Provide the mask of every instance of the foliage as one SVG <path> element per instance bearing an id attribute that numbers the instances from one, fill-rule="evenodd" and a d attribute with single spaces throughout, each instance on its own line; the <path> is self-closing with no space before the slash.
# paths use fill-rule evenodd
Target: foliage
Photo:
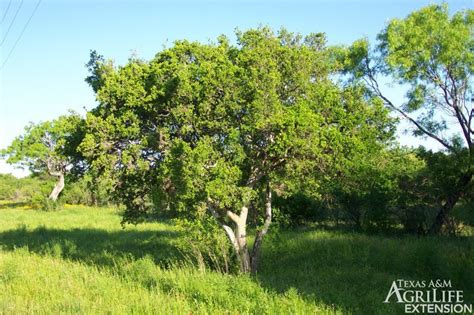
<path id="1" fill-rule="evenodd" d="M 470 102 L 470 78 L 473 74 L 474 64 L 472 29 L 474 22 L 474 10 L 459 11 L 450 18 L 447 5 L 431 5 L 412 13 L 404 19 L 392 19 L 378 37 L 378 44 L 375 50 L 371 51 L 367 40 L 357 40 L 346 50 L 340 48 L 333 51 L 345 73 L 351 73 L 354 79 L 363 79 L 371 93 L 381 98 L 386 105 L 414 124 L 414 134 L 429 137 L 438 142 L 445 148 L 454 153 L 461 145 L 471 146 L 472 123 L 469 119 L 472 102 Z M 397 106 L 384 95 L 383 88 L 376 79 L 379 74 L 392 76 L 399 83 L 409 87 L 406 97 L 406 102 L 401 106 Z M 449 122 L 456 122 L 463 137 L 446 138 L 443 134 Z"/>
<path id="2" fill-rule="evenodd" d="M 406 232 L 417 234 L 427 233 L 443 201 L 443 196 L 451 192 L 454 188 L 463 163 L 462 155 L 428 151 L 422 147 L 415 150 L 396 148 L 378 151 L 374 154 L 354 155 L 334 177 L 328 177 L 318 189 L 320 195 L 315 197 L 307 190 L 302 190 L 294 194 L 277 198 L 275 206 L 279 208 L 293 226 L 315 222 L 323 224 L 341 223 L 354 225 L 358 229 L 382 232 L 403 227 Z M 472 203 L 472 186 L 471 191 L 462 197 L 459 209 L 453 212 L 449 222 L 453 230 L 472 222 L 472 213 L 469 215 L 469 207 Z M 467 158 L 466 152 L 463 158 Z"/>
<path id="3" fill-rule="evenodd" d="M 352 161 L 333 184 L 331 190 L 331 199 L 342 212 L 342 219 L 353 223 L 357 226 L 366 229 L 374 228 L 383 229 L 399 224 L 399 212 L 402 207 L 398 204 L 398 198 L 402 198 L 407 192 L 403 190 L 400 184 L 401 179 L 413 178 L 424 165 L 412 152 L 395 149 L 394 150 L 380 151 L 372 155 L 361 155 L 353 157 Z"/>
<path id="4" fill-rule="evenodd" d="M 82 138 L 81 127 L 83 120 L 77 113 L 71 112 L 67 115 L 61 116 L 54 120 L 42 122 L 37 124 L 31 123 L 25 128 L 24 134 L 14 139 L 12 143 L 5 149 L 0 151 L 0 156 L 7 157 L 7 163 L 28 167 L 33 174 L 48 173 L 49 175 L 58 177 L 58 181 L 56 185 L 49 196 L 55 202 L 64 187 L 64 177 L 66 173 L 72 166 L 77 157 L 76 151 L 76 147 Z"/>
<path id="5" fill-rule="evenodd" d="M 469 107 L 473 107 L 467 95 L 470 85 L 469 80 L 474 71 L 474 41 L 472 35 L 472 29 L 474 25 L 474 10 L 461 11 L 449 17 L 447 5 L 441 6 L 432 5 L 412 13 L 404 20 L 393 19 L 387 27 L 379 36 L 379 49 L 384 61 L 385 71 L 391 73 L 403 83 L 409 84 L 411 88 L 408 93 L 408 100 L 403 109 L 408 113 L 419 110 L 424 110 L 419 115 L 419 121 L 420 125 L 416 131 L 422 135 L 436 136 L 446 148 L 453 150 L 456 148 L 456 138 L 450 141 L 443 139 L 439 135 L 446 127 L 446 120 L 438 120 L 437 114 L 442 110 L 452 114 L 460 129 L 463 133 L 465 143 L 468 147 L 472 146 L 471 139 L 472 127 L 469 118 L 471 113 Z"/>
<path id="6" fill-rule="evenodd" d="M 31 172 L 35 173 L 65 171 L 67 167 L 71 162 L 69 149 L 72 149 L 67 145 L 79 140 L 74 138 L 78 136 L 76 132 L 79 125 L 82 120 L 80 116 L 76 113 L 70 111 L 70 115 L 61 116 L 54 120 L 42 122 L 37 124 L 31 123 L 25 127 L 24 134 L 14 139 L 8 148 L 1 151 L 2 155 L 7 157 L 7 163 L 16 164 L 29 168 Z"/>
<path id="7" fill-rule="evenodd" d="M 176 211 L 190 211 L 211 196 L 217 206 L 239 211 L 239 205 L 245 200 L 255 199 L 255 195 L 245 182 L 248 177 L 256 188 L 264 177 L 275 176 L 292 168 L 286 164 L 297 163 L 298 159 L 311 155 L 323 159 L 335 150 L 349 150 L 349 143 L 363 145 L 363 141 L 380 137 L 388 125 L 385 113 L 379 105 L 362 102 L 360 90 L 352 86 L 342 91 L 325 77 L 329 70 L 324 58 L 325 52 L 315 50 L 284 30 L 277 38 L 268 28 L 238 34 L 240 47 L 231 47 L 223 37 L 217 45 L 203 45 L 184 41 L 176 43 L 174 47 L 160 53 L 150 63 L 132 59 L 123 67 L 93 74 L 100 77 L 102 84 L 97 90 L 97 97 L 101 105 L 87 116 L 88 132 L 80 147 L 84 155 L 90 158 L 92 168 L 100 169 L 103 176 L 116 178 L 117 187 L 130 203 L 147 203 L 150 187 L 146 183 L 155 181 L 154 190 L 164 190 L 156 196 L 156 206 L 165 209 L 169 207 Z M 310 159 L 298 166 L 313 171 Z M 97 70 L 104 63 L 103 59 L 93 55 L 97 60 Z M 371 124 L 360 126 L 363 120 L 371 119 Z M 136 212 L 141 212 L 141 205 L 135 204 Z M 273 68 L 262 67 L 267 61 Z M 130 220 L 135 219 L 130 212 Z"/>
<path id="8" fill-rule="evenodd" d="M 109 191 L 106 180 L 99 181 L 94 179 L 88 172 L 85 175 L 79 178 L 75 178 L 69 183 L 60 198 L 61 202 L 71 204 L 78 204 L 92 206 L 109 206 L 115 203 Z"/>
<path id="9" fill-rule="evenodd" d="M 52 210 L 56 210 L 63 204 L 101 205 L 102 206 L 115 204 L 107 190 L 107 186 L 101 185 L 87 175 L 75 180 L 71 180 L 60 197 L 57 202 L 53 202 L 46 197 L 49 193 L 54 185 L 54 178 L 46 174 L 33 174 L 24 178 L 17 178 L 9 174 L 0 174 L 0 200 L 6 202 L 27 205 L 35 209 Z"/>
<path id="10" fill-rule="evenodd" d="M 45 211 L 55 211 L 60 209 L 62 205 L 60 201 L 54 201 L 46 197 L 42 194 L 36 194 L 34 195 L 33 195 L 29 203 L 32 209 L 40 210 Z"/>
<path id="11" fill-rule="evenodd" d="M 16 203 L 20 203 L 31 204 L 32 197 L 39 195 L 45 197 L 54 185 L 52 178 L 50 176 L 43 174 L 35 175 L 19 179 L 9 174 L 0 174 L 0 200 L 4 201 L 8 201 Z"/>
<path id="12" fill-rule="evenodd" d="M 327 220 L 329 216 L 321 200 L 309 196 L 303 192 L 297 192 L 283 196 L 278 196 L 275 200 L 275 219 L 282 227 L 286 227 L 290 226 L 294 227 L 313 222 L 321 222 Z"/>
<path id="13" fill-rule="evenodd" d="M 201 270 L 209 269 L 224 273 L 234 272 L 238 270 L 235 257 L 232 250 L 231 246 L 223 233 L 219 225 L 213 217 L 203 217 L 196 220 L 175 219 L 174 222 L 178 230 L 183 235 L 175 241 L 175 245 L 188 263 L 193 266 L 197 266 Z"/>
<path id="14" fill-rule="evenodd" d="M 308 183 L 317 183 L 317 177 L 333 168 L 354 150 L 382 143 L 392 136 L 393 125 L 381 103 L 364 99 L 362 87 L 355 85 L 341 87 L 330 79 L 330 74 L 335 71 L 322 34 L 305 37 L 283 30 L 276 34 L 266 27 L 237 33 L 237 45 L 231 46 L 225 37 L 219 37 L 217 43 L 203 44 L 179 40 L 174 46 L 159 53 L 149 62 L 132 59 L 124 66 L 116 67 L 93 52 L 88 66 L 92 73 L 87 79 L 96 93 L 100 105 L 89 113 L 86 120 L 86 134 L 79 148 L 88 162 L 93 173 L 112 180 L 117 195 L 127 208 L 124 221 L 137 222 L 154 210 L 171 212 L 190 218 L 211 213 L 228 232 L 233 224 L 246 226 L 247 212 L 261 226 L 257 231 L 256 253 L 271 221 L 272 190 L 281 193 L 294 189 L 296 182 L 305 177 Z M 247 252 L 246 244 L 235 244 L 238 252 Z"/>
<path id="15" fill-rule="evenodd" d="M 113 203 L 125 203 L 124 222 L 138 223 L 149 217 L 179 217 L 192 220 L 212 215 L 222 227 L 237 231 L 237 218 L 243 218 L 262 238 L 275 214 L 281 223 L 295 226 L 314 221 L 348 222 L 364 229 L 385 229 L 401 224 L 408 232 L 421 233 L 435 229 L 436 222 L 451 226 L 459 224 L 448 214 L 459 204 L 468 209 L 472 199 L 472 155 L 469 92 L 472 69 L 472 10 L 460 11 L 449 17 L 447 6 L 432 5 L 412 13 L 404 19 L 392 19 L 378 37 L 378 44 L 372 51 L 367 40 L 358 40 L 350 47 L 327 47 L 325 35 L 321 33 L 302 36 L 283 29 L 276 33 L 265 27 L 237 33 L 236 45 L 221 35 L 214 44 L 178 41 L 148 61 L 131 58 L 126 65 L 117 66 L 94 51 L 87 65 L 90 74 L 86 79 L 95 93 L 99 104 L 83 121 L 75 112 L 52 121 L 31 125 L 2 154 L 8 156 L 11 163 L 22 162 L 37 173 L 59 169 L 73 173 L 66 179 L 70 187 L 61 198 L 63 202 L 101 205 Z M 414 123 L 416 133 L 433 138 L 446 148 L 444 152 L 408 151 L 397 149 L 392 141 L 396 121 L 389 118 L 387 107 Z M 410 87 L 405 103 L 397 106 L 384 95 L 377 78 L 382 74 Z M 0 196 L 22 200 L 32 200 L 39 206 L 44 201 L 28 188 L 23 191 L 3 186 L 0 180 Z M 445 138 L 442 133 L 448 121 L 445 112 L 451 113 L 461 129 L 463 137 Z M 272 215 L 272 201 L 277 209 Z M 27 195 L 11 197 L 16 193 Z"/>
<path id="16" fill-rule="evenodd" d="M 439 210 L 446 201 L 444 197 L 454 194 L 458 188 L 457 183 L 459 179 L 464 173 L 469 155 L 466 149 L 461 151 L 456 154 L 448 154 L 444 152 L 432 152 L 421 148 L 416 151 L 418 157 L 424 161 L 425 165 L 416 175 L 410 179 L 405 177 L 402 183 L 404 189 L 400 193 L 398 205 L 402 214 L 405 213 L 403 221 L 408 230 L 414 231 L 414 226 L 418 224 L 417 228 L 417 232 L 428 232 L 430 225 L 434 220 Z M 458 203 L 446 222 L 445 231 L 451 233 L 455 233 L 460 224 L 469 223 L 474 213 L 460 217 L 456 215 L 455 211 L 458 206 L 463 204 L 468 205 L 473 196 L 472 183 L 466 188 L 466 192 L 461 196 Z"/>
<path id="17" fill-rule="evenodd" d="M 437 233 L 445 226 L 449 226 L 449 214 L 458 202 L 469 191 L 474 171 L 474 147 L 472 137 L 474 133 L 472 118 L 473 108 L 471 79 L 474 69 L 474 42 L 472 34 L 474 23 L 474 10 L 459 11 L 450 17 L 447 5 L 431 5 L 412 13 L 403 19 L 392 19 L 378 37 L 378 44 L 373 52 L 366 40 L 359 40 L 346 50 L 342 49 L 335 50 L 334 54 L 346 73 L 352 74 L 352 80 L 364 82 L 369 95 L 379 97 L 385 105 L 413 124 L 414 135 L 428 137 L 440 144 L 446 151 L 457 155 L 464 163 L 458 165 L 458 177 L 451 187 L 451 191 L 441 196 L 442 200 L 438 208 L 438 212 L 430 228 L 430 233 Z M 384 88 L 379 82 L 378 75 L 390 76 L 399 83 L 409 88 L 404 104 L 397 104 L 390 100 L 384 92 Z M 461 135 L 446 136 L 447 125 L 454 124 Z"/>

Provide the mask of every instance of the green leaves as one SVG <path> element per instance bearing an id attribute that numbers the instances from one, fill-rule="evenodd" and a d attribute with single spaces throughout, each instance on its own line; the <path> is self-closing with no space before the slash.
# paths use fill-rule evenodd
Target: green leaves
<path id="1" fill-rule="evenodd" d="M 472 49 L 473 45 L 472 32 L 473 21 L 472 16 L 472 10 L 457 13 L 450 19 L 447 5 L 431 5 L 413 13 L 403 20 L 394 19 L 390 22 L 385 30 L 379 36 L 381 49 L 390 68 L 397 73 L 400 78 L 404 80 L 429 79 L 433 80 L 432 75 L 441 68 L 448 69 L 454 73 L 456 77 L 466 77 L 474 62 Z"/>
<path id="2" fill-rule="evenodd" d="M 348 48 L 337 47 L 332 49 L 332 55 L 344 74 L 350 74 L 348 82 L 360 82 L 367 87 L 367 96 L 380 98 L 384 104 L 415 125 L 415 134 L 430 137 L 451 152 L 457 152 L 457 144 L 442 133 L 450 122 L 456 124 L 464 139 L 464 144 L 472 149 L 474 129 L 470 118 L 472 113 L 471 91 L 474 57 L 474 41 L 473 37 L 474 21 L 474 10 L 460 11 L 450 16 L 446 5 L 431 5 L 412 13 L 403 19 L 392 19 L 378 37 L 378 44 L 374 50 L 370 50 L 367 40 L 356 41 Z M 409 87 L 404 104 L 396 104 L 386 96 L 384 87 L 379 80 L 381 76 L 389 76 L 405 88 Z"/>
<path id="3" fill-rule="evenodd" d="M 95 88 L 100 105 L 89 114 L 87 120 L 87 133 L 80 148 L 94 172 L 116 178 L 116 191 L 129 208 L 128 215 L 135 219 L 134 213 L 140 215 L 153 210 L 142 207 L 148 202 L 144 196 L 152 197 L 155 209 L 193 216 L 209 209 L 222 214 L 229 210 L 237 213 L 243 205 L 260 202 L 264 187 L 269 182 L 275 187 L 285 182 L 287 187 L 293 186 L 287 181 L 305 176 L 313 183 L 315 170 L 324 171 L 351 151 L 350 147 L 359 148 L 366 142 L 378 142 L 390 123 L 383 108 L 366 102 L 360 89 L 353 87 L 342 89 L 330 79 L 330 73 L 337 68 L 326 46 L 324 34 L 312 34 L 305 38 L 284 30 L 276 34 L 267 27 L 237 33 L 238 45 L 232 47 L 225 38 L 219 37 L 217 44 L 203 44 L 179 40 L 170 48 L 158 53 L 150 62 L 131 60 L 124 66 L 111 68 L 100 58 L 92 55 L 90 84 Z M 143 180 L 141 189 L 137 183 Z M 136 203 L 141 197 L 144 203 Z"/>
<path id="4" fill-rule="evenodd" d="M 446 122 L 444 118 L 439 118 L 446 112 L 455 118 L 462 132 L 467 146 L 472 146 L 472 123 L 468 118 L 471 114 L 472 104 L 467 98 L 466 94 L 471 83 L 468 79 L 473 75 L 474 53 L 474 43 L 472 30 L 474 26 L 473 10 L 459 11 L 450 18 L 447 6 L 431 5 L 413 13 L 403 20 L 396 19 L 391 21 L 386 28 L 379 36 L 379 50 L 389 71 L 402 83 L 409 84 L 411 88 L 407 96 L 408 101 L 404 106 L 403 110 L 407 112 L 420 111 L 417 121 L 419 127 L 414 134 L 428 136 L 436 139 L 448 149 L 453 150 L 455 146 L 447 139 L 441 139 L 441 131 L 446 130 Z"/>
<path id="5" fill-rule="evenodd" d="M 7 162 L 13 164 L 18 163 L 30 168 L 31 172 L 47 172 L 64 171 L 70 164 L 74 158 L 75 145 L 81 136 L 80 131 L 82 124 L 82 118 L 76 113 L 72 112 L 68 115 L 61 116 L 54 120 L 42 122 L 36 124 L 32 123 L 25 127 L 24 134 L 14 139 L 10 146 L 1 152 L 2 155 L 8 157 Z"/>

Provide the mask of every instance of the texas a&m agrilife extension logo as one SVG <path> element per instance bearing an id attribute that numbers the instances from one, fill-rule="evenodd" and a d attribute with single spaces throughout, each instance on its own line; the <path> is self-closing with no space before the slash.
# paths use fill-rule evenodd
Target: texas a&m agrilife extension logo
<path id="1" fill-rule="evenodd" d="M 448 314 L 457 313 L 472 314 L 473 309 L 471 304 L 465 303 L 464 298 L 464 292 L 461 290 L 456 290 L 452 288 L 451 280 L 421 280 L 423 281 L 398 279 L 393 281 L 384 303 L 404 303 L 405 313 L 435 314 L 448 313 Z"/>

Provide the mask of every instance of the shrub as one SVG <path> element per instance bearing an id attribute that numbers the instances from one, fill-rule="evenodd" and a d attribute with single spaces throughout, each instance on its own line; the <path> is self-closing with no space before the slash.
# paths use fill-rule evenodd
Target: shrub
<path id="1" fill-rule="evenodd" d="M 69 180 L 66 185 L 64 190 L 61 195 L 60 198 L 63 203 L 74 204 L 79 204 L 91 206 L 107 206 L 113 203 L 110 184 L 103 180 L 99 182 L 99 179 L 90 177 L 86 175 L 86 176 L 79 179 L 75 178 L 75 181 Z"/>
<path id="2" fill-rule="evenodd" d="M 224 273 L 234 272 L 239 269 L 230 244 L 223 231 L 214 218 L 206 217 L 191 220 L 187 219 L 175 219 L 174 221 L 181 232 L 183 236 L 177 239 L 174 243 L 175 246 L 185 259 L 186 262 L 196 266 L 201 270 L 209 269 Z"/>
<path id="3" fill-rule="evenodd" d="M 62 204 L 58 201 L 54 201 L 50 199 L 42 194 L 35 194 L 31 199 L 30 204 L 31 208 L 39 210 L 48 211 L 55 211 L 60 209 L 61 205 Z"/>
<path id="4" fill-rule="evenodd" d="M 327 217 L 327 213 L 318 200 L 316 200 L 300 192 L 287 196 L 277 196 L 275 199 L 274 206 L 277 210 L 274 214 L 276 222 L 283 226 L 287 225 L 294 226 L 300 225 L 309 222 L 316 222 L 325 220 Z"/>
<path id="5" fill-rule="evenodd" d="M 16 203 L 25 203 L 30 204 L 35 203 L 37 206 L 41 196 L 48 196 L 52 188 L 53 188 L 55 179 L 45 174 L 34 174 L 24 178 L 17 178 L 9 174 L 4 175 L 0 175 L 0 200 L 10 201 Z"/>

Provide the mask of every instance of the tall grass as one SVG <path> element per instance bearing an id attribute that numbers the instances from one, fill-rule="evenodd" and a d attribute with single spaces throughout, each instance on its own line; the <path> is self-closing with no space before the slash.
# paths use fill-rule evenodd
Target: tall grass
<path id="1" fill-rule="evenodd" d="M 179 262 L 180 257 L 172 245 L 174 239 L 181 237 L 175 228 L 167 223 L 147 223 L 122 229 L 117 211 L 113 209 L 98 209 L 82 207 L 69 207 L 56 212 L 10 209 L 0 209 L 0 314 L 34 313 L 137 314 L 247 314 L 301 314 L 316 313 L 399 314 L 403 310 L 394 304 L 382 304 L 393 280 L 400 279 L 420 280 L 450 279 L 455 289 L 464 290 L 465 300 L 472 303 L 474 291 L 474 254 L 472 238 L 455 238 L 433 237 L 428 238 L 375 236 L 354 233 L 313 229 L 286 231 L 271 237 L 265 242 L 261 269 L 257 276 L 227 275 L 209 271 L 203 272 Z"/>
<path id="2" fill-rule="evenodd" d="M 187 314 L 217 314 L 256 313 L 260 314 L 331 313 L 328 309 L 309 302 L 292 293 L 278 294 L 270 292 L 247 276 L 228 276 L 216 273 L 201 273 L 191 268 L 176 268 L 169 270 L 159 267 L 149 258 L 141 258 L 137 260 L 119 260 L 115 266 L 105 269 L 79 262 L 73 262 L 49 256 L 42 256 L 23 250 L 17 250 L 13 252 L 0 254 L 0 313 L 35 313 L 54 314 L 65 313 L 98 314 L 168 314 L 172 313 Z"/>
<path id="3" fill-rule="evenodd" d="M 264 254 L 262 269 L 259 278 L 263 286 L 281 292 L 293 287 L 307 300 L 317 301 L 327 305 L 336 305 L 340 308 L 359 314 L 403 314 L 403 308 L 394 304 L 383 304 L 393 281 L 398 279 L 413 280 L 431 280 L 442 279 L 451 280 L 454 289 L 464 290 L 465 300 L 470 303 L 474 302 L 474 245 L 472 237 L 456 238 L 443 237 L 387 236 L 371 236 L 359 233 L 317 230 L 309 231 L 293 231 L 284 233 L 268 247 Z"/>

